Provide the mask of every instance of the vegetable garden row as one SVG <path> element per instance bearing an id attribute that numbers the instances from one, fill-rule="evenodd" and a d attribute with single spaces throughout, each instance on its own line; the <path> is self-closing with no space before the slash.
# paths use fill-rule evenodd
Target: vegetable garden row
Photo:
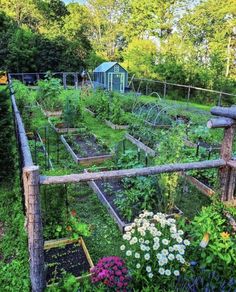
<path id="1" fill-rule="evenodd" d="M 221 142 L 226 143 L 227 133 L 221 128 L 209 130 L 206 126 L 207 121 L 212 118 L 210 112 L 171 101 L 164 101 L 158 98 L 142 96 L 123 95 L 101 91 L 63 90 L 58 79 L 51 78 L 38 82 L 37 90 L 30 89 L 19 82 L 14 81 L 13 86 L 17 104 L 23 120 L 34 164 L 40 167 L 40 177 L 36 168 L 24 168 L 25 184 L 29 183 L 29 188 L 26 192 L 26 213 L 28 220 L 28 233 L 40 234 L 40 224 L 42 218 L 44 246 L 44 256 L 40 253 L 40 238 L 35 254 L 39 262 L 38 271 L 45 271 L 40 265 L 44 258 L 45 264 L 47 291 L 56 291 L 62 289 L 88 291 L 194 291 L 203 289 L 233 291 L 236 287 L 235 269 L 236 265 L 235 229 L 236 210 L 230 203 L 224 204 L 219 198 L 224 190 L 222 183 L 223 170 L 227 168 L 225 160 L 231 160 L 231 157 L 220 159 Z M 29 210 L 35 211 L 30 199 L 33 192 L 39 192 L 40 207 L 33 217 Z M 44 276 L 34 279 L 36 271 L 31 272 L 32 289 L 42 289 Z M 30 222 L 37 217 L 37 224 L 29 231 Z M 39 191 L 34 181 L 37 177 L 41 185 Z M 217 174 L 217 167 L 222 168 L 219 182 Z M 236 145 L 233 144 L 229 151 L 233 154 Z M 230 201 L 234 198 L 234 189 L 231 193 Z M 234 178 L 233 174 L 226 173 L 227 177 Z M 29 239 L 30 254 L 32 258 L 31 243 Z"/>

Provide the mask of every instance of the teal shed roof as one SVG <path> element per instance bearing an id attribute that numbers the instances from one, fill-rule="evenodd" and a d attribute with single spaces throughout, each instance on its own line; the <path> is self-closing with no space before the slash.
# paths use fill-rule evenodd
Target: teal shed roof
<path id="1" fill-rule="evenodd" d="M 101 64 L 96 68 L 95 68 L 94 72 L 105 72 L 109 70 L 111 68 L 116 64 L 119 64 L 116 62 L 104 62 Z"/>

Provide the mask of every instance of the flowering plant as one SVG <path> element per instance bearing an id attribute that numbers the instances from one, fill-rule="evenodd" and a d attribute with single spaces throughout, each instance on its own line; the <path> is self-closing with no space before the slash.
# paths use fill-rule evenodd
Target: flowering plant
<path id="1" fill-rule="evenodd" d="M 90 236 L 91 232 L 88 224 L 81 222 L 79 216 L 78 218 L 75 210 L 72 210 L 70 214 L 70 215 L 66 229 L 68 233 L 68 236 L 72 238 L 73 239 L 77 239 L 81 236 Z"/>
<path id="2" fill-rule="evenodd" d="M 190 244 L 189 240 L 183 239 L 184 232 L 182 230 L 178 230 L 176 224 L 176 220 L 172 218 L 168 218 L 166 214 L 158 213 L 154 214 L 153 212 L 144 211 L 134 221 L 131 225 L 126 227 L 123 239 L 127 242 L 119 248 L 126 253 L 128 266 L 133 276 L 133 282 L 146 283 L 150 288 L 151 282 L 155 283 L 156 289 L 159 282 L 166 286 L 166 285 L 170 284 L 172 279 L 172 285 L 176 280 L 176 279 L 180 274 L 181 269 L 186 263 L 184 256 L 186 248 Z"/>
<path id="3" fill-rule="evenodd" d="M 120 258 L 116 256 L 111 256 L 109 257 L 105 257 L 99 260 L 99 261 L 96 266 L 95 266 L 91 269 L 92 275 L 92 283 L 101 283 L 101 282 L 106 286 L 110 288 L 114 288 L 116 292 L 117 291 L 127 291 L 126 288 L 128 285 L 129 281 L 128 270 L 125 266 L 125 265 L 124 261 Z"/>

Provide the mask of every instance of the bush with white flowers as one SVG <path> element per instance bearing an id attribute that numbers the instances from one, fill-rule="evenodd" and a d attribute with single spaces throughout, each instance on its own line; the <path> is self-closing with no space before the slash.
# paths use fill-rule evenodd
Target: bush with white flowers
<path id="1" fill-rule="evenodd" d="M 184 234 L 183 230 L 178 230 L 175 219 L 169 217 L 165 214 L 145 211 L 139 215 L 130 226 L 125 227 L 125 232 L 123 236 L 125 243 L 120 248 L 125 254 L 127 258 L 127 263 L 130 270 L 134 277 L 138 277 L 142 281 L 158 281 L 167 282 L 171 280 L 175 281 L 180 274 L 181 268 L 187 264 L 184 257 L 186 249 L 190 244 L 190 242 L 183 238 Z"/>

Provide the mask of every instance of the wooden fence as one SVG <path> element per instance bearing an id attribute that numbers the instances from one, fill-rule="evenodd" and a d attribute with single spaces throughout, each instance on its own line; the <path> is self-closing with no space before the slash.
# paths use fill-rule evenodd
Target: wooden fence
<path id="1" fill-rule="evenodd" d="M 220 159 L 189 163 L 184 163 L 161 165 L 157 166 L 133 169 L 128 169 L 88 173 L 83 173 L 60 176 L 41 176 L 39 170 L 39 166 L 33 165 L 32 158 L 29 147 L 27 138 L 22 120 L 19 112 L 17 106 L 13 88 L 10 79 L 10 91 L 16 130 L 20 148 L 20 152 L 23 162 L 23 167 L 22 171 L 25 201 L 28 238 L 28 245 L 30 260 L 30 275 L 32 291 L 36 292 L 40 292 L 44 290 L 45 284 L 43 238 L 43 231 L 40 204 L 40 193 L 39 191 L 40 185 L 57 184 L 62 184 L 84 182 L 100 179 L 111 178 L 152 175 L 163 173 L 169 173 L 199 169 L 203 169 L 218 168 L 221 191 L 221 200 L 234 200 L 236 161 L 232 160 L 232 148 L 236 122 L 236 107 L 226 108 L 214 107 L 211 112 L 220 118 L 209 120 L 209 125 L 211 128 L 224 127 L 224 138 L 222 144 Z"/>

